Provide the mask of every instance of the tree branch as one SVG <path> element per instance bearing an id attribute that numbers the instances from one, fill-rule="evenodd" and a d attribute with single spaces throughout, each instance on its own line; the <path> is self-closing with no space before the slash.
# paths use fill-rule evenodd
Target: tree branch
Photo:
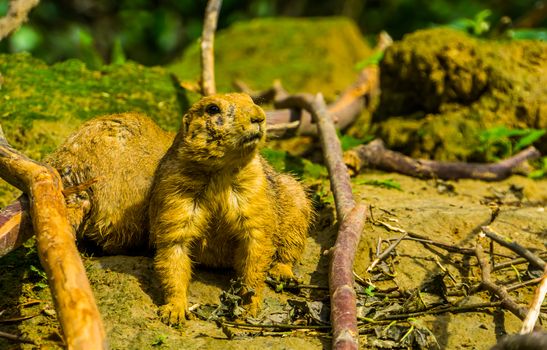
<path id="1" fill-rule="evenodd" d="M 214 63 L 214 38 L 222 0 L 209 0 L 206 9 L 200 47 L 201 47 L 201 92 L 203 96 L 211 95 L 216 93 Z"/>
<path id="2" fill-rule="evenodd" d="M 331 298 L 331 318 L 333 330 L 333 349 L 358 349 L 358 334 L 356 312 L 356 295 L 353 286 L 353 260 L 364 225 L 366 214 L 365 206 L 356 203 L 353 197 L 350 179 L 346 167 L 343 162 L 341 145 L 337 136 L 333 120 L 321 95 L 301 94 L 289 95 L 278 82 L 274 87 L 273 101 L 276 108 L 304 109 L 308 112 L 317 126 L 325 163 L 329 174 L 331 189 L 334 196 L 339 226 L 338 234 L 335 244 L 331 249 L 331 257 L 329 273 L 329 286 Z"/>
<path id="3" fill-rule="evenodd" d="M 0 19 L 0 41 L 14 31 L 20 27 L 27 19 L 28 14 L 34 7 L 38 5 L 39 0 L 11 0 L 9 6 L 8 12 L 4 17 Z"/>
<path id="4" fill-rule="evenodd" d="M 360 170 L 366 167 L 373 167 L 381 170 L 395 172 L 411 176 L 422 178 L 438 178 L 446 180 L 468 178 L 490 181 L 498 181 L 509 177 L 512 173 L 513 169 L 523 162 L 527 160 L 538 158 L 541 154 L 534 147 L 530 147 L 511 157 L 497 163 L 489 164 L 470 163 L 460 162 L 444 162 L 420 159 L 414 159 L 397 152 L 386 149 L 383 143 L 379 138 L 367 144 L 358 146 L 344 153 L 344 159 L 352 175 L 358 174 Z"/>
<path id="5" fill-rule="evenodd" d="M 0 128 L 0 176 L 13 185 L 27 194 L 29 201 L 29 211 L 36 236 L 38 255 L 46 273 L 59 319 L 68 348 L 79 349 L 99 349 L 106 348 L 106 338 L 102 321 L 86 276 L 84 267 L 75 244 L 75 234 L 67 219 L 67 211 L 62 191 L 62 184 L 59 174 L 52 168 L 34 161 L 21 154 L 9 145 Z"/>

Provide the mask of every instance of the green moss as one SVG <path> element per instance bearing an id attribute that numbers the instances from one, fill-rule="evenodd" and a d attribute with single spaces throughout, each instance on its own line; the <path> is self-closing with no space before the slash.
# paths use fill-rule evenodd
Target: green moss
<path id="1" fill-rule="evenodd" d="M 50 66 L 41 61 L 26 54 L 0 55 L 0 122 L 10 143 L 31 158 L 39 160 L 52 151 L 73 131 L 85 120 L 105 114 L 133 111 L 145 113 L 159 123 L 164 129 L 176 130 L 182 113 L 174 84 L 168 72 L 161 68 L 148 68 L 135 63 L 128 63 L 121 65 L 104 66 L 101 70 L 89 70 L 81 61 L 71 60 Z M 4 205 L 18 194 L 3 182 L 0 189 L 0 205 Z"/>
<path id="2" fill-rule="evenodd" d="M 450 160 L 459 159 L 484 160 L 484 154 L 477 153 L 478 136 L 482 130 L 501 125 L 514 129 L 530 128 L 541 129 L 547 127 L 547 43 L 536 41 L 490 41 L 470 37 L 463 33 L 445 28 L 439 28 L 412 33 L 388 49 L 381 64 L 381 100 L 374 118 L 379 136 L 386 139 L 388 146 L 399 149 L 416 156 Z"/>
<path id="3" fill-rule="evenodd" d="M 216 77 L 218 91 L 233 91 L 233 81 L 237 79 L 244 81 L 256 90 L 270 88 L 274 79 L 280 79 L 287 90 L 294 92 L 322 92 L 327 99 L 333 99 L 337 92 L 347 87 L 356 77 L 355 64 L 371 54 L 355 24 L 350 19 L 333 17 L 304 19 L 288 18 L 267 18 L 237 23 L 226 30 L 219 32 L 215 40 Z M 197 42 L 186 51 L 180 61 L 169 68 L 182 80 L 198 80 L 200 71 L 199 56 L 199 46 Z"/>

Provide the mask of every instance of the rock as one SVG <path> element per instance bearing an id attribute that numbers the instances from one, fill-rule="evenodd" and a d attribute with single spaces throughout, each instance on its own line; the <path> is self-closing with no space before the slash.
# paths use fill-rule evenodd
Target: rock
<path id="1" fill-rule="evenodd" d="M 402 41 L 394 43 L 386 52 L 381 64 L 381 100 L 373 119 L 377 124 L 377 133 L 387 142 L 387 146 L 414 156 L 448 160 L 480 160 L 483 155 L 476 153 L 479 143 L 478 135 L 483 130 L 501 125 L 511 128 L 547 128 L 547 43 L 536 41 L 499 41 L 478 39 L 445 27 L 414 32 L 404 37 Z"/>

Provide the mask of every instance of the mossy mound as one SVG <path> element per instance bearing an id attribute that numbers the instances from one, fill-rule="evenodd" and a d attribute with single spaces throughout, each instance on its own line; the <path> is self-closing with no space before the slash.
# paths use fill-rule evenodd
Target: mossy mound
<path id="1" fill-rule="evenodd" d="M 479 133 L 483 130 L 502 125 L 511 128 L 547 128 L 547 43 L 538 41 L 497 41 L 476 39 L 460 32 L 445 28 L 438 28 L 416 32 L 406 36 L 387 50 L 380 66 L 382 96 L 374 118 L 379 136 L 385 139 L 390 147 L 418 157 L 428 157 L 447 160 L 481 160 L 481 155 L 476 152 L 479 146 Z"/>
<path id="2" fill-rule="evenodd" d="M 225 30 L 219 32 L 215 39 L 216 81 L 218 90 L 224 92 L 233 91 L 233 83 L 236 78 L 247 83 L 256 90 L 270 88 L 274 79 L 280 79 L 287 90 L 293 92 L 322 92 L 327 99 L 333 99 L 337 93 L 346 87 L 356 78 L 357 72 L 354 67 L 356 63 L 370 55 L 371 51 L 363 39 L 356 25 L 347 18 L 330 17 L 302 19 L 290 18 L 269 18 L 237 23 Z M 196 43 L 187 49 L 180 61 L 169 67 L 181 80 L 198 80 L 200 71 L 199 56 L 199 45 Z"/>
<path id="3" fill-rule="evenodd" d="M 130 111 L 142 112 L 156 120 L 163 128 L 175 130 L 178 126 L 182 113 L 177 96 L 177 92 L 168 72 L 161 68 L 148 68 L 135 63 L 105 66 L 100 70 L 89 70 L 81 61 L 71 60 L 50 66 L 41 61 L 26 54 L 0 55 L 0 121 L 8 140 L 13 146 L 32 158 L 38 160 L 55 149 L 57 145 L 84 121 L 100 115 Z M 3 182 L 0 185 L 0 207 L 12 200 L 17 193 Z"/>

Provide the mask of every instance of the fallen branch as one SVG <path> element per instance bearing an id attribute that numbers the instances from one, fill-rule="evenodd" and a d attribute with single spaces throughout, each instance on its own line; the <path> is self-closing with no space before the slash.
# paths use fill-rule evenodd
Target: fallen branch
<path id="1" fill-rule="evenodd" d="M 333 349 L 358 349 L 358 334 L 356 312 L 356 295 L 353 285 L 353 260 L 364 225 L 366 214 L 365 206 L 356 203 L 353 197 L 350 179 L 345 165 L 342 158 L 342 149 L 332 119 L 321 95 L 302 94 L 290 95 L 279 84 L 275 84 L 274 89 L 274 105 L 278 108 L 302 109 L 310 113 L 317 127 L 325 162 L 329 175 L 331 187 L 334 196 L 339 226 L 339 230 L 335 244 L 331 249 L 331 257 L 329 273 L 329 284 L 331 299 L 331 318 L 333 330 Z"/>
<path id="2" fill-rule="evenodd" d="M 478 241 L 475 248 L 475 253 L 481 269 L 481 286 L 497 296 L 500 300 L 503 307 L 504 307 L 520 319 L 525 320 L 528 310 L 524 307 L 520 306 L 513 301 L 507 291 L 503 286 L 499 286 L 492 281 L 490 276 L 491 270 L 488 258 L 483 251 L 481 244 Z"/>
<path id="3" fill-rule="evenodd" d="M 39 0 L 11 0 L 9 4 L 9 8 L 7 13 L 4 17 L 0 19 L 0 41 L 14 31 L 20 27 L 27 19 L 28 14 L 34 7 L 38 5 Z"/>
<path id="4" fill-rule="evenodd" d="M 12 185 L 18 188 L 27 194 L 29 201 L 29 211 L 36 237 L 38 254 L 42 265 L 46 273 L 56 308 L 59 321 L 69 348 L 78 349 L 97 349 L 106 348 L 106 341 L 104 327 L 89 284 L 86 276 L 84 267 L 75 244 L 75 234 L 67 219 L 67 211 L 62 191 L 62 184 L 59 174 L 52 168 L 34 161 L 21 154 L 9 145 L 0 127 L 0 176 Z"/>
<path id="5" fill-rule="evenodd" d="M 540 284 L 537 288 L 535 292 L 534 297 L 530 306 L 529 311 L 523 323 L 520 333 L 521 334 L 531 333 L 533 331 L 541 310 L 540 309 L 547 293 L 547 267 L 544 271 Z"/>
<path id="6" fill-rule="evenodd" d="M 285 106 L 276 103 L 275 100 L 281 84 L 275 82 L 273 88 L 260 92 L 255 92 L 244 83 L 236 80 L 235 86 L 238 90 L 249 94 L 258 105 L 274 101 L 275 110 L 266 111 L 268 130 L 268 135 L 278 139 L 296 136 L 314 136 L 318 134 L 315 122 L 308 109 L 295 108 L 289 105 Z M 366 99 L 378 93 L 379 89 L 379 71 L 377 65 L 370 65 L 361 70 L 355 82 L 351 85 L 339 96 L 337 100 L 328 106 L 328 112 L 337 128 L 342 130 L 348 127 L 361 113 L 366 103 Z M 382 52 L 393 42 L 387 33 L 382 32 L 379 36 L 375 52 Z"/>
<path id="7" fill-rule="evenodd" d="M 497 163 L 488 164 L 457 162 L 445 162 L 420 159 L 414 159 L 397 152 L 386 149 L 383 142 L 379 138 L 367 144 L 358 146 L 344 153 L 344 160 L 352 176 L 358 174 L 362 169 L 371 167 L 390 172 L 396 172 L 414 177 L 425 178 L 437 178 L 445 180 L 468 178 L 490 181 L 498 181 L 509 177 L 512 173 L 513 169 L 526 160 L 537 159 L 540 155 L 539 151 L 532 146 L 511 157 Z"/>
<path id="8" fill-rule="evenodd" d="M 494 241 L 503 246 L 511 250 L 524 258 L 533 265 L 542 270 L 546 269 L 546 264 L 544 260 L 540 258 L 527 249 L 510 239 L 502 236 L 495 232 L 488 226 L 482 226 L 481 229 L 483 233 Z"/>
<path id="9" fill-rule="evenodd" d="M 212 95 L 216 93 L 214 63 L 214 37 L 215 33 L 222 0 L 209 0 L 206 7 L 205 15 L 200 47 L 201 49 L 201 92 L 203 96 Z"/>

